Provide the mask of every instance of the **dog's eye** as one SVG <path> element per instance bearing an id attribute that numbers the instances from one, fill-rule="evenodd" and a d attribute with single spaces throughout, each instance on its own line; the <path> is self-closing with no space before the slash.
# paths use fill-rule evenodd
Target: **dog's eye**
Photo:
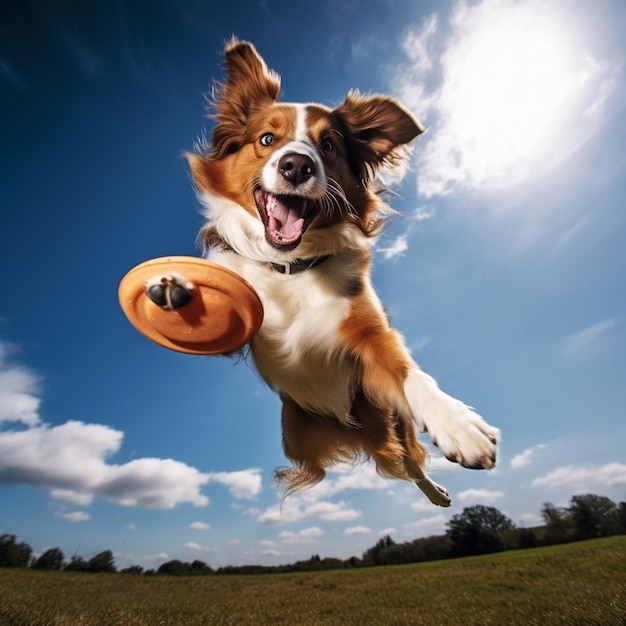
<path id="1" fill-rule="evenodd" d="M 271 133 L 264 133 L 260 138 L 260 143 L 264 146 L 269 146 L 273 144 L 274 140 L 274 135 Z"/>
<path id="2" fill-rule="evenodd" d="M 325 152 L 330 152 L 334 150 L 334 144 L 332 140 L 330 138 L 326 137 L 327 138 L 323 138 L 320 144 L 321 149 Z"/>

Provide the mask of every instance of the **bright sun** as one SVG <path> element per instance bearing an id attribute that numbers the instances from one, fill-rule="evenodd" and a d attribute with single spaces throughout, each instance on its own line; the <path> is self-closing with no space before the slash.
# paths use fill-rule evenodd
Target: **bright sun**
<path id="1" fill-rule="evenodd" d="M 516 3 L 506 0 L 485 0 L 479 6 L 461 5 L 452 21 L 453 29 L 448 46 L 441 58 L 442 82 L 435 106 L 440 119 L 427 148 L 423 181 L 425 194 L 443 193 L 454 184 L 493 187 L 509 186 L 527 178 L 529 174 L 558 162 L 581 142 L 593 120 L 594 105 L 606 90 L 607 68 L 585 52 L 585 43 L 572 23 L 550 9 L 550 4 L 535 2 Z"/>

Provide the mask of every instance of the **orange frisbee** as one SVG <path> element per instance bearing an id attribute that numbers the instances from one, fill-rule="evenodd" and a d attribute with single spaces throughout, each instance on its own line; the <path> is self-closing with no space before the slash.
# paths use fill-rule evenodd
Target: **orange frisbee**
<path id="1" fill-rule="evenodd" d="M 118 291 L 119 302 L 125 314 L 137 330 L 156 343 L 169 349 L 190 354 L 227 354 L 240 348 L 251 339 L 260 327 L 263 320 L 263 308 L 260 298 L 251 286 L 236 273 L 220 265 L 196 257 L 175 256 L 153 259 L 136 266 L 127 273 L 120 283 Z M 148 294 L 147 284 L 159 276 L 172 276 L 181 277 L 193 285 L 190 301 L 176 309 L 158 305 Z"/>

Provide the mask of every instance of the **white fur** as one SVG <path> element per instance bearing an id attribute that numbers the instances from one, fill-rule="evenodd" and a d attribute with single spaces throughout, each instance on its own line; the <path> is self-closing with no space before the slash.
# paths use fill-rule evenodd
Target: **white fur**
<path id="1" fill-rule="evenodd" d="M 350 423 L 351 390 L 354 384 L 354 369 L 349 362 L 338 354 L 338 328 L 350 312 L 349 298 L 337 298 L 337 292 L 342 290 L 342 282 L 350 279 L 350 275 L 359 272 L 358 259 L 354 251 L 346 250 L 325 262 L 324 271 L 309 270 L 292 276 L 278 273 L 267 264 L 260 264 L 233 252 L 212 252 L 210 260 L 224 265 L 241 275 L 255 288 L 264 305 L 264 320 L 261 328 L 251 342 L 252 354 L 258 371 L 270 386 L 286 393 L 305 409 L 324 415 L 333 415 L 346 424 Z"/>
<path id="2" fill-rule="evenodd" d="M 306 105 L 291 105 L 296 111 L 296 128 L 295 139 L 274 152 L 263 168 L 261 175 L 263 188 L 267 191 L 279 194 L 289 191 L 311 199 L 319 199 L 324 195 L 327 185 L 326 174 L 317 148 L 311 142 L 306 129 Z M 278 163 L 283 156 L 290 153 L 296 153 L 310 157 L 315 165 L 315 175 L 301 185 L 295 191 L 283 189 L 284 180 L 279 172 Z"/>
<path id="3" fill-rule="evenodd" d="M 499 436 L 499 430 L 487 424 L 481 417 L 465 404 L 442 391 L 432 377 L 422 371 L 416 364 L 405 380 L 404 391 L 415 421 L 422 432 L 427 431 L 431 439 L 440 449 L 446 457 L 467 466 L 484 466 L 485 460 L 492 457 L 495 443 Z"/>

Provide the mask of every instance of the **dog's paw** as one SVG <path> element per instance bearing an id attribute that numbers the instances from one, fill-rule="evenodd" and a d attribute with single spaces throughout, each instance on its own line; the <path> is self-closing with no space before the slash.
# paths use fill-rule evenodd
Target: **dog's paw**
<path id="1" fill-rule="evenodd" d="M 433 481 L 427 476 L 425 474 L 424 478 L 415 480 L 416 485 L 419 487 L 432 503 L 444 507 L 449 507 L 451 504 L 451 498 L 447 490 Z"/>
<path id="2" fill-rule="evenodd" d="M 195 291 L 195 286 L 181 275 L 175 272 L 170 272 L 169 274 L 154 277 L 148 280 L 145 285 L 146 293 L 150 300 L 164 309 L 169 310 L 179 309 L 190 303 L 193 298 Z"/>
<path id="3" fill-rule="evenodd" d="M 427 420 L 429 434 L 432 441 L 450 461 L 456 462 L 467 468 L 474 469 L 490 469 L 495 466 L 499 431 L 485 422 L 483 418 L 458 401 L 458 406 L 441 407 L 436 418 Z"/>
<path id="4" fill-rule="evenodd" d="M 456 462 L 467 468 L 474 469 L 490 469 L 495 466 L 499 434 L 499 430 L 491 426 L 479 415 L 466 405 L 441 391 L 433 379 L 418 369 L 410 375 L 405 388 L 405 392 L 413 410 L 417 424 L 422 431 L 427 431 L 432 441 L 450 461 Z"/>

